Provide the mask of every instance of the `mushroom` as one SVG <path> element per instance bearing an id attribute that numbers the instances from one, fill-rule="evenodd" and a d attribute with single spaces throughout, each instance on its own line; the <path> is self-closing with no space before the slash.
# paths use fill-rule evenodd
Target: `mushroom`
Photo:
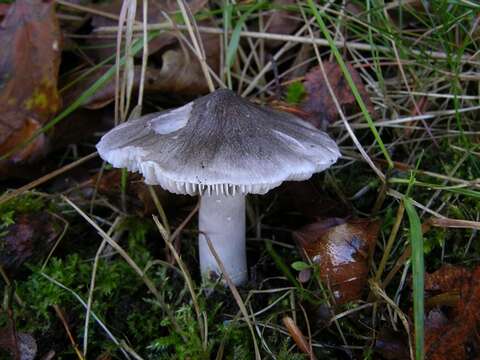
<path id="1" fill-rule="evenodd" d="M 337 145 L 328 135 L 291 114 L 256 105 L 240 97 L 230 90 L 221 89 L 176 109 L 147 115 L 124 123 L 114 128 L 103 136 L 97 146 L 100 156 L 114 166 L 142 173 L 147 184 L 156 184 L 173 193 L 201 196 L 199 212 L 199 251 L 201 272 L 205 275 L 213 272 L 220 275 L 221 270 L 207 244 L 206 237 L 210 239 L 224 266 L 226 272 L 235 284 L 242 284 L 248 277 L 247 270 L 245 228 L 245 194 L 264 194 L 288 180 L 307 180 L 314 173 L 322 171 L 336 162 L 340 155 Z"/>

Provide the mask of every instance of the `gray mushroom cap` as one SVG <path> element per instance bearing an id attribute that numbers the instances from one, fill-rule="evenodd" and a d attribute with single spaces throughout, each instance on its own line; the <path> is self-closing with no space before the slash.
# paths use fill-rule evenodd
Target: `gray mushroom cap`
<path id="1" fill-rule="evenodd" d="M 97 146 L 100 156 L 115 167 L 141 172 L 147 184 L 157 184 L 174 193 L 194 195 L 208 193 L 226 194 L 249 193 L 263 194 L 287 180 L 304 180 L 329 167 L 341 156 L 335 142 L 326 134 L 291 114 L 256 105 L 240 97 L 231 91 L 222 89 L 195 100 L 180 108 L 158 113 L 153 113 L 119 125 L 103 136 Z"/>

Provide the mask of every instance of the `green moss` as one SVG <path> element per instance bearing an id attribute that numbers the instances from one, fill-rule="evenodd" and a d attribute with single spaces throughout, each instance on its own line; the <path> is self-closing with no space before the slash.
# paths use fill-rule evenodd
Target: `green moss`
<path id="1" fill-rule="evenodd" d="M 303 83 L 297 81 L 290 84 L 287 89 L 286 99 L 287 103 L 292 104 L 298 104 L 302 100 L 306 93 Z"/>

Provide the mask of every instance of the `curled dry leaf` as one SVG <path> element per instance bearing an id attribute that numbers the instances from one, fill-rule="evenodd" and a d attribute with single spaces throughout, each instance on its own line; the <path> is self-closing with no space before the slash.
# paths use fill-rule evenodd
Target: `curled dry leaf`
<path id="1" fill-rule="evenodd" d="M 306 93 L 306 97 L 300 105 L 300 109 L 309 115 L 304 118 L 319 128 L 325 128 L 330 123 L 338 119 L 339 115 L 337 108 L 331 96 L 320 67 L 315 67 L 306 74 L 304 84 Z M 344 76 L 337 62 L 324 61 L 323 64 L 325 72 L 334 93 L 341 107 L 347 114 L 357 110 L 358 108 L 356 100 L 349 85 Z M 373 106 L 360 76 L 356 70 L 351 65 L 347 63 L 347 68 L 361 96 L 369 111 L 373 113 Z"/>
<path id="2" fill-rule="evenodd" d="M 30 260 L 41 259 L 50 249 L 59 233 L 59 226 L 55 217 L 46 212 L 41 212 L 37 213 L 28 213 L 17 216 L 15 223 L 11 225 L 5 230 L 5 234 L 0 239 L 0 264 L 6 269 L 12 271 L 19 269 L 22 264 Z"/>
<path id="3" fill-rule="evenodd" d="M 301 250 L 315 263 L 319 265 L 320 277 L 332 290 L 336 303 L 340 304 L 359 299 L 365 287 L 369 270 L 369 259 L 375 245 L 379 230 L 380 222 L 375 220 L 363 219 L 346 220 L 337 218 L 328 218 L 308 225 L 294 232 L 293 236 Z"/>
<path id="4" fill-rule="evenodd" d="M 426 358 L 430 360 L 458 360 L 467 359 L 473 353 L 478 353 L 480 347 L 477 330 L 480 319 L 480 314 L 478 310 L 480 306 L 480 266 L 472 270 L 457 266 L 445 265 L 434 273 L 425 275 L 425 289 L 428 295 L 435 295 L 446 300 L 443 304 L 437 301 L 437 305 L 444 305 L 440 308 L 435 308 L 429 311 L 425 324 L 426 331 L 425 340 Z M 452 303 L 452 298 L 457 300 Z M 453 294 L 457 296 L 445 296 Z"/>
<path id="5" fill-rule="evenodd" d="M 20 144 L 29 139 L 31 135 L 41 127 L 59 109 L 60 99 L 57 90 L 57 82 L 60 60 L 60 50 L 61 36 L 54 8 L 54 2 L 37 0 L 18 0 L 10 6 L 0 28 L 0 46 L 2 50 L 0 54 L 0 101 L 2 108 L 0 115 L 0 155 L 4 155 Z M 41 154 L 45 147 L 45 136 L 41 135 L 27 147 L 10 159 L 10 163 L 30 160 Z M 6 172 L 7 163 L 4 161 L 0 166 L 0 171 Z"/>

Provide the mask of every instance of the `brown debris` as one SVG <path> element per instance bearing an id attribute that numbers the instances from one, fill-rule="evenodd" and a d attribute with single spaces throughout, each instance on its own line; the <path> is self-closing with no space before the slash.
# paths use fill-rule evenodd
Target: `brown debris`
<path id="1" fill-rule="evenodd" d="M 432 294 L 459 294 L 452 298 L 457 300 L 452 307 L 451 296 L 446 296 L 447 300 L 441 308 L 435 308 L 429 311 L 425 325 L 426 332 L 425 340 L 426 358 L 430 360 L 461 360 L 469 358 L 476 358 L 471 356 L 480 350 L 477 329 L 480 319 L 480 314 L 478 310 L 480 306 L 480 267 L 470 270 L 459 266 L 445 265 L 434 273 L 425 275 L 425 292 Z"/>
<path id="2" fill-rule="evenodd" d="M 341 304 L 359 299 L 366 285 L 369 268 L 369 259 L 375 245 L 380 225 L 379 221 L 367 219 L 357 219 L 347 220 L 336 218 L 328 218 L 308 225 L 294 232 L 293 236 L 301 250 L 303 250 L 313 262 L 319 264 L 320 278 L 331 288 L 337 304 Z"/>
<path id="3" fill-rule="evenodd" d="M 265 32 L 269 33 L 289 35 L 295 32 L 301 24 L 302 20 L 298 13 L 276 8 L 280 8 L 288 6 L 295 6 L 297 2 L 294 0 L 274 0 L 272 4 L 273 9 L 271 13 L 267 15 L 264 21 L 266 25 L 265 28 Z M 265 47 L 272 49 L 284 43 L 280 41 L 265 41 Z"/>
<path id="4" fill-rule="evenodd" d="M 164 51 L 163 50 L 152 55 L 161 60 L 162 67 L 158 68 L 151 66 L 147 67 L 145 75 L 144 92 L 151 95 L 161 93 L 191 96 L 209 93 L 209 88 L 199 61 L 195 55 L 185 47 L 177 44 L 176 46 Z M 220 36 L 213 34 L 204 34 L 201 36 L 205 51 L 207 64 L 211 67 L 213 71 L 218 72 L 220 64 Z M 115 97 L 115 80 L 113 77 L 82 106 L 88 109 L 99 109 L 113 102 Z M 99 68 L 87 76 L 76 86 L 69 89 L 65 95 L 67 104 L 76 99 L 101 76 L 111 67 L 105 66 Z M 141 71 L 141 66 L 135 66 L 134 71 L 134 77 L 133 92 L 138 91 L 140 85 Z M 74 73 L 73 78 L 79 77 L 79 73 Z"/>
<path id="5" fill-rule="evenodd" d="M 0 115 L 0 155 L 4 155 L 26 140 L 57 112 L 60 106 L 60 99 L 57 90 L 57 82 L 60 60 L 61 35 L 54 9 L 54 2 L 37 0 L 19 0 L 11 5 L 0 27 L 0 46 L 2 50 L 0 54 L 0 101 L 2 108 Z M 42 134 L 31 144 L 13 157 L 10 161 L 19 162 L 33 159 L 41 154 L 46 144 L 45 139 Z M 5 160 L 0 166 L 1 170 L 5 171 Z"/>
<path id="6" fill-rule="evenodd" d="M 6 269 L 12 271 L 19 269 L 21 265 L 27 261 L 34 259 L 38 259 L 45 255 L 51 248 L 59 233 L 56 218 L 46 212 L 40 212 L 36 213 L 30 213 L 19 215 L 15 220 L 15 224 L 10 225 L 5 231 L 5 235 L 0 238 L 0 264 Z"/>
<path id="7" fill-rule="evenodd" d="M 3 328 L 0 328 L 0 349 L 4 350 L 10 354 L 12 359 L 19 360 L 34 360 L 36 356 L 37 352 L 37 344 L 35 340 L 32 335 L 25 333 L 16 331 L 14 323 L 10 320 Z"/>
<path id="8" fill-rule="evenodd" d="M 309 343 L 308 342 L 302 332 L 295 323 L 293 319 L 288 316 L 284 316 L 282 321 L 287 330 L 290 334 L 295 343 L 301 351 L 309 355 L 310 360 L 315 360 L 316 358 Z"/>
<path id="9" fill-rule="evenodd" d="M 328 217 L 345 217 L 350 213 L 348 205 L 333 198 L 320 188 L 312 181 L 306 181 L 302 182 L 287 182 L 281 185 L 281 190 L 283 190 L 282 205 L 299 213 L 306 218 L 308 223 L 317 221 L 317 220 Z M 291 225 L 298 227 L 304 224 Z"/>
<path id="10" fill-rule="evenodd" d="M 379 332 L 378 336 L 375 342 L 374 348 L 375 352 L 381 355 L 383 359 L 390 360 L 410 360 L 409 346 L 408 342 L 407 337 L 400 333 L 395 332 L 387 328 L 382 328 Z"/>
<path id="11" fill-rule="evenodd" d="M 96 48 L 86 52 L 98 61 L 105 59 L 115 54 L 116 50 L 116 39 L 112 37 L 112 33 L 105 34 L 100 31 L 94 31 L 102 27 L 113 26 L 118 26 L 118 21 L 99 15 L 92 15 L 91 24 L 94 30 L 91 34 L 91 36 L 86 43 L 92 45 Z M 164 14 L 165 13 L 173 19 L 175 13 L 179 11 L 177 0 L 162 0 L 156 1 L 148 2 L 147 16 L 148 24 L 161 23 L 168 21 Z M 161 33 L 162 34 L 149 42 L 148 46 L 149 56 L 153 55 L 167 47 L 176 43 L 178 38 L 174 31 Z M 91 6 L 94 8 L 110 14 L 119 15 L 123 2 L 120 0 L 113 1 Z M 185 2 L 188 6 L 192 14 L 196 13 L 207 5 L 208 0 L 193 0 Z M 136 20 L 139 24 L 143 22 L 143 6 L 142 2 L 138 2 L 136 12 Z"/>
<path id="12" fill-rule="evenodd" d="M 338 119 L 339 113 L 326 84 L 320 67 L 315 67 L 306 74 L 304 84 L 305 90 L 307 95 L 304 101 L 300 104 L 300 109 L 309 114 L 305 119 L 318 128 L 324 128 L 330 123 Z M 347 114 L 352 113 L 358 110 L 358 106 L 355 98 L 343 74 L 339 65 L 335 62 L 324 61 L 323 65 L 330 84 L 340 105 Z M 359 74 L 348 62 L 346 66 L 369 112 L 373 112 L 373 106 L 361 78 Z"/>
<path id="13" fill-rule="evenodd" d="M 122 171 L 117 169 L 104 172 L 100 178 L 96 175 L 90 178 L 87 182 L 83 184 L 85 194 L 89 196 L 93 195 L 93 190 L 95 187 L 98 194 L 108 197 L 114 203 L 120 202 L 121 196 L 121 187 L 120 189 Z M 129 174 L 128 177 L 127 190 L 128 198 L 134 207 L 140 215 L 152 214 L 156 212 L 156 208 L 148 187 L 144 182 L 142 178 L 139 174 Z M 170 194 L 158 186 L 153 186 L 156 194 L 162 205 L 168 204 Z"/>

